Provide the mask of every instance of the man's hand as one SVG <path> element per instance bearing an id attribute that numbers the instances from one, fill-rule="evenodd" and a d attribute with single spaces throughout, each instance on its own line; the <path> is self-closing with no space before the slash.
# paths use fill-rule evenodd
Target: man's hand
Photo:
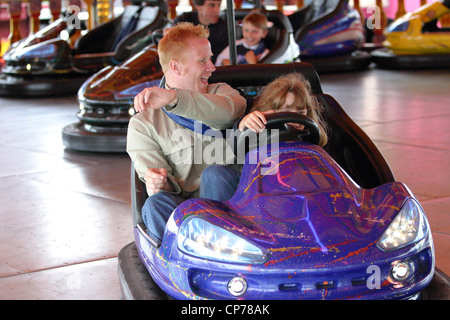
<path id="1" fill-rule="evenodd" d="M 137 112 L 142 112 L 146 108 L 155 109 L 159 109 L 164 107 L 164 106 L 173 104 L 177 101 L 178 97 L 178 90 L 170 90 L 157 87 L 151 87 L 145 89 L 137 95 L 134 100 L 134 107 Z"/>
<path id="2" fill-rule="evenodd" d="M 168 175 L 167 170 L 162 168 L 151 168 L 147 170 L 144 180 L 146 184 L 147 189 L 149 193 L 154 194 L 162 190 L 167 191 L 173 191 L 173 187 L 167 177 Z"/>

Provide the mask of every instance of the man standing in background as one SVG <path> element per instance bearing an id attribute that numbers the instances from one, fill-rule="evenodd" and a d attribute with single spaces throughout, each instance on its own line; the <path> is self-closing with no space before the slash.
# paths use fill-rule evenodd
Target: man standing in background
<path id="1" fill-rule="evenodd" d="M 212 60 L 214 64 L 218 55 L 222 52 L 224 48 L 228 46 L 228 33 L 226 21 L 220 17 L 220 10 L 221 0 L 193 0 L 196 11 L 182 13 L 182 14 L 174 19 L 174 24 L 181 22 L 190 22 L 196 25 L 201 24 L 208 27 L 210 35 L 208 39 L 210 42 L 213 55 Z"/>

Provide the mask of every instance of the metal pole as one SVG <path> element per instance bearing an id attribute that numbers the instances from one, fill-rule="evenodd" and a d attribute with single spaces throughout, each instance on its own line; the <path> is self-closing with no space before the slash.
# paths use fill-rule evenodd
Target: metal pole
<path id="1" fill-rule="evenodd" d="M 232 65 L 236 65 L 237 54 L 236 43 L 236 37 L 235 20 L 234 1 L 232 0 L 228 0 L 226 1 L 227 5 L 227 18 L 228 34 L 228 38 L 230 57 L 230 64 Z M 256 0 L 255 3 L 255 7 L 261 9 L 261 2 L 260 0 Z"/>
<path id="2" fill-rule="evenodd" d="M 234 1 L 232 0 L 227 0 L 227 17 L 228 35 L 228 39 L 230 55 L 230 64 L 235 66 L 236 62 L 237 53 L 236 44 L 236 37 L 235 22 Z"/>

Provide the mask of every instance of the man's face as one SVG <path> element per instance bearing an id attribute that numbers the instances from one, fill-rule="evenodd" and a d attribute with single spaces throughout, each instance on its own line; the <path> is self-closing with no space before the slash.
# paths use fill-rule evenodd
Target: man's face
<path id="1" fill-rule="evenodd" d="M 179 62 L 181 66 L 180 74 L 178 78 L 178 88 L 197 91 L 203 93 L 207 93 L 208 80 L 211 75 L 215 71 L 215 67 L 211 60 L 212 54 L 210 43 L 207 39 L 193 38 L 189 40 L 189 46 L 185 52 L 183 61 Z"/>
<path id="2" fill-rule="evenodd" d="M 195 6 L 198 12 L 199 22 L 204 25 L 208 25 L 217 23 L 219 20 L 220 7 L 221 1 L 219 0 L 205 0 L 204 5 L 200 6 L 197 5 Z"/>

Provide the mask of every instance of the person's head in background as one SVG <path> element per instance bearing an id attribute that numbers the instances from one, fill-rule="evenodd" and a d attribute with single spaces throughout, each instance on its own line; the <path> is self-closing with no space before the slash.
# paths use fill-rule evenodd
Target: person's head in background
<path id="1" fill-rule="evenodd" d="M 219 20 L 220 8 L 221 4 L 221 0 L 193 0 L 194 6 L 198 14 L 198 18 L 200 23 L 207 26 L 211 24 L 216 24 Z"/>

